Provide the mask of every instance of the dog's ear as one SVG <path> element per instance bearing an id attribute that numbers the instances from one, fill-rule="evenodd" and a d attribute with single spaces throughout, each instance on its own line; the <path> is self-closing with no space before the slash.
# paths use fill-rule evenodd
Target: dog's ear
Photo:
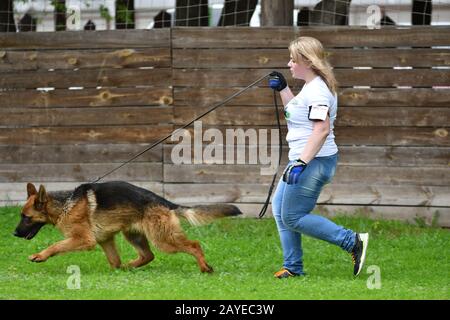
<path id="1" fill-rule="evenodd" d="M 42 204 L 46 203 L 48 199 L 46 191 L 44 186 L 42 185 L 40 185 L 38 194 L 37 199 L 38 202 Z"/>
<path id="2" fill-rule="evenodd" d="M 36 188 L 32 183 L 28 183 L 27 186 L 27 192 L 28 198 L 33 195 L 37 194 L 37 192 Z"/>

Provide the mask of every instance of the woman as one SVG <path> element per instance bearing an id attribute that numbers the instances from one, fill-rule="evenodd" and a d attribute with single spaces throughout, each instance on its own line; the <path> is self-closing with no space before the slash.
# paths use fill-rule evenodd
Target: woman
<path id="1" fill-rule="evenodd" d="M 276 220 L 282 246 L 284 262 L 281 270 L 275 273 L 275 277 L 282 278 L 304 275 L 302 257 L 301 235 L 305 234 L 335 244 L 352 254 L 355 276 L 359 274 L 364 263 L 369 234 L 359 234 L 336 224 L 325 218 L 311 213 L 316 204 L 323 186 L 330 182 L 335 173 L 338 157 L 338 150 L 334 140 L 333 126 L 337 112 L 337 84 L 331 67 L 325 57 L 325 53 L 321 44 L 317 39 L 309 37 L 301 37 L 291 42 L 289 47 L 290 55 L 289 67 L 293 78 L 305 80 L 305 84 L 299 94 L 294 96 L 281 73 L 273 71 L 269 80 L 270 87 L 278 91 L 283 102 L 288 129 L 287 139 L 289 146 L 289 162 L 279 182 L 272 202 L 273 214 Z"/>

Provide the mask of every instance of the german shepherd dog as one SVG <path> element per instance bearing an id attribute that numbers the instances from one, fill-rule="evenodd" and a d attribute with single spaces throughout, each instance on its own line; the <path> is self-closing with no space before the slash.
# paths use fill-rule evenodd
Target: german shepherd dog
<path id="1" fill-rule="evenodd" d="M 137 250 L 138 258 L 130 262 L 125 266 L 134 267 L 140 267 L 146 265 L 155 258 L 149 246 L 148 240 L 161 251 L 169 253 L 183 252 L 193 255 L 196 259 L 201 272 L 213 272 L 213 268 L 207 264 L 199 242 L 187 239 L 181 227 L 178 216 L 184 217 L 193 225 L 201 225 L 221 217 L 241 215 L 240 211 L 236 206 L 223 204 L 187 207 L 175 204 L 161 197 L 150 191 L 125 182 L 105 182 L 107 183 L 82 184 L 73 191 L 46 192 L 45 188 L 41 185 L 38 192 L 33 184 L 27 183 L 28 198 L 21 212 L 21 219 L 14 233 L 15 236 L 31 240 L 45 224 L 51 224 L 57 227 L 66 238 L 52 245 L 44 250 L 29 257 L 31 262 L 43 262 L 55 255 L 78 250 L 90 250 L 96 247 L 96 243 L 100 244 L 112 268 L 120 268 L 122 264 L 115 245 L 114 236 L 121 231 L 126 239 Z"/>

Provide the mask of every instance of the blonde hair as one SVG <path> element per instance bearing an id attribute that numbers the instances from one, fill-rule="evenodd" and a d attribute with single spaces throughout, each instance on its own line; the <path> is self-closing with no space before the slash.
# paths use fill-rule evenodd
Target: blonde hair
<path id="1" fill-rule="evenodd" d="M 329 89 L 333 94 L 337 93 L 338 84 L 336 80 L 331 66 L 326 58 L 324 49 L 320 41 L 314 38 L 303 36 L 305 37 L 300 37 L 292 41 L 289 46 L 289 50 L 295 63 L 302 59 L 305 61 L 310 62 L 312 70 L 320 76 L 324 81 L 327 85 Z"/>

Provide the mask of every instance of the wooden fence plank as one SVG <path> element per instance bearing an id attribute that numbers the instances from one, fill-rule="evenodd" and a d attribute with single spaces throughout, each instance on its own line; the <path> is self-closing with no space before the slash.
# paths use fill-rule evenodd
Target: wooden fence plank
<path id="1" fill-rule="evenodd" d="M 365 89 L 348 88 L 339 90 L 339 106 L 346 106 L 371 107 L 373 106 L 412 107 L 450 107 L 449 101 L 450 99 L 450 89 L 417 88 L 409 89 Z"/>
<path id="2" fill-rule="evenodd" d="M 437 215 L 438 217 L 437 222 L 435 222 L 438 226 L 449 227 L 450 225 L 450 208 L 434 207 L 421 207 L 399 206 L 382 206 L 340 205 L 317 205 L 313 211 L 315 213 L 328 217 L 332 219 L 337 216 L 349 216 L 364 217 L 372 219 L 381 219 L 405 221 L 416 225 L 418 220 L 422 223 L 422 221 L 428 225 L 432 225 L 433 221 Z M 261 209 L 262 204 L 237 203 L 235 204 L 243 213 L 243 218 L 250 217 L 257 217 Z M 272 218 L 272 208 L 269 204 L 265 218 Z"/>
<path id="3" fill-rule="evenodd" d="M 450 139 L 448 135 L 449 128 L 429 128 L 407 127 L 371 127 L 367 128 L 359 127 L 336 127 L 335 130 L 336 140 L 339 145 L 376 145 L 403 146 L 450 146 Z"/>
<path id="4" fill-rule="evenodd" d="M 76 107 L 93 107 L 106 106 L 111 107 L 139 105 L 166 105 L 172 103 L 172 91 L 168 88 L 159 88 L 143 87 L 141 88 L 113 88 L 91 89 L 76 90 L 60 89 L 47 91 L 31 90 L 13 90 L 0 92 L 0 108 L 22 107 L 31 108 L 52 108 L 61 107 L 65 108 Z"/>
<path id="5" fill-rule="evenodd" d="M 114 125 L 136 125 L 145 124 L 149 125 L 166 124 L 171 123 L 172 119 L 172 107 L 168 106 L 162 107 L 150 107 L 141 106 L 137 107 L 124 107 L 112 109 L 108 107 L 82 108 L 50 108 L 42 109 L 16 108 L 0 109 L 0 126 L 7 127 L 21 127 L 19 126 L 34 127 L 40 126 L 47 127 L 63 126 Z"/>
<path id="6" fill-rule="evenodd" d="M 44 69 L 45 70 L 52 69 L 56 70 L 61 69 L 70 69 L 123 68 L 158 67 L 170 67 L 171 63 L 170 48 L 151 48 L 149 49 L 125 49 L 110 51 L 112 50 L 79 50 L 23 51 L 6 51 L 4 55 L 0 56 L 0 72 L 24 71 Z"/>
<path id="7" fill-rule="evenodd" d="M 172 72 L 170 68 L 146 69 L 101 69 L 69 70 L 45 71 L 27 71 L 3 74 L 0 80 L 0 88 L 36 88 L 49 87 L 58 88 L 81 87 L 91 87 L 95 88 L 99 86 L 106 87 L 126 87 L 142 85 L 144 86 L 167 87 L 171 85 L 171 76 Z"/>
<path id="8" fill-rule="evenodd" d="M 259 78 L 269 74 L 273 70 L 267 69 L 220 69 L 216 70 L 204 69 L 180 69 L 173 72 L 173 85 L 181 87 L 223 87 L 246 86 Z M 267 86 L 267 80 L 259 82 L 261 86 Z M 288 71 L 282 70 L 286 77 L 288 76 Z"/>
<path id="9" fill-rule="evenodd" d="M 89 182 L 94 180 L 98 177 L 117 167 L 118 163 L 92 163 L 86 164 L 82 163 L 72 164 L 54 164 L 0 164 L 0 182 L 26 182 L 38 180 L 44 182 L 60 182 L 64 181 L 71 182 L 75 181 L 84 182 Z M 130 163 L 108 176 L 104 181 L 113 180 L 157 181 L 163 180 L 161 163 Z"/>
<path id="10" fill-rule="evenodd" d="M 140 30 L 107 30 L 101 31 L 79 32 L 68 31 L 64 32 L 44 32 L 2 33 L 0 36 L 0 48 L 7 49 L 74 49 L 117 48 L 135 48 L 148 47 L 155 48 L 159 47 L 166 48 L 170 47 L 170 29 L 162 28 L 164 29 Z"/>
<path id="11" fill-rule="evenodd" d="M 336 175 L 333 180 L 335 184 L 352 184 L 361 186 L 382 184 L 380 185 L 410 185 L 419 186 L 423 185 L 430 186 L 446 186 L 450 185 L 450 171 L 444 167 L 426 167 L 420 168 L 398 167 L 374 167 L 352 166 L 340 165 L 337 169 Z M 216 183 L 270 183 L 272 179 L 272 175 L 262 175 L 260 169 L 267 166 L 233 164 L 225 165 L 178 165 L 164 164 L 164 176 L 166 182 L 191 183 L 209 183 L 213 181 Z M 280 167 L 279 174 L 283 171 Z"/>
<path id="12" fill-rule="evenodd" d="M 285 48 L 279 49 L 186 49 L 173 49 L 173 68 L 180 68 L 285 68 L 289 60 L 289 51 Z M 450 66 L 450 50 L 440 49 L 348 49 L 330 49 L 326 51 L 329 61 L 334 68 L 345 67 L 404 67 L 408 66 L 419 67 L 446 66 Z"/>
<path id="13" fill-rule="evenodd" d="M 422 67 L 445 66 L 450 66 L 450 50 L 446 49 L 374 49 L 370 50 L 344 49 L 336 50 L 327 50 L 326 52 L 328 59 L 333 67 L 337 68 L 342 67 L 376 67 L 380 68 L 393 67 Z"/>
<path id="14" fill-rule="evenodd" d="M 450 108 L 420 108 L 398 107 L 394 108 L 389 106 L 390 107 L 369 107 L 365 108 L 343 107 L 339 108 L 338 115 L 335 124 L 337 126 L 381 126 L 404 127 L 444 127 L 449 124 L 450 114 Z"/>
<path id="15" fill-rule="evenodd" d="M 378 219 L 397 220 L 407 222 L 415 225 L 425 223 L 430 226 L 435 225 L 445 227 L 450 227 L 450 208 L 446 207 L 425 207 L 403 206 L 375 206 L 341 205 L 317 205 L 315 211 L 331 218 L 339 215 L 343 215 L 360 217 L 364 217 L 372 219 Z"/>
<path id="16" fill-rule="evenodd" d="M 346 165 L 363 165 L 386 166 L 419 166 L 423 167 L 434 166 L 440 166 L 444 167 L 450 165 L 450 148 L 446 147 L 416 147 L 410 146 L 398 147 L 394 146 L 382 147 L 372 146 L 374 147 L 359 146 L 339 146 L 340 154 L 339 163 Z"/>
<path id="17" fill-rule="evenodd" d="M 334 72 L 341 87 L 354 86 L 388 87 L 403 86 L 427 87 L 436 86 L 450 86 L 450 72 L 447 70 L 423 69 L 406 70 L 390 69 L 370 69 L 366 70 L 356 69 L 338 69 Z M 268 74 L 273 70 L 269 69 L 220 69 L 216 70 L 204 69 L 180 69 L 173 73 L 173 82 L 175 86 L 186 87 L 223 87 L 246 86 L 258 78 Z M 288 77 L 288 71 L 281 70 L 286 77 Z M 263 81 L 260 86 L 267 85 L 267 81 Z"/>
<path id="18" fill-rule="evenodd" d="M 426 127 L 432 126 L 436 127 L 448 125 L 450 117 L 450 108 L 420 108 L 396 107 L 395 110 L 391 107 L 371 107 L 366 108 L 340 107 L 338 112 L 338 116 L 335 123 L 336 126 L 407 126 Z M 242 106 L 227 106 L 216 110 L 205 116 L 200 120 L 206 125 L 277 125 L 274 107 Z M 194 119 L 211 108 L 187 107 L 174 107 L 174 124 L 178 125 L 182 125 L 189 119 Z M 279 116 L 282 121 L 282 125 L 286 125 L 282 110 L 283 109 L 279 108 Z"/>
<path id="19" fill-rule="evenodd" d="M 0 202 L 2 201 L 21 202 L 25 201 L 27 197 L 26 184 L 25 182 L 11 182 L 9 183 L 0 183 Z M 39 184 L 44 184 L 47 192 L 61 191 L 66 190 L 73 190 L 80 185 L 80 182 L 50 182 L 39 180 L 36 176 L 36 180 L 28 181 L 34 183 L 38 188 Z M 163 185 L 161 182 L 141 181 L 131 181 L 127 181 L 139 187 L 147 189 L 152 191 L 161 196 L 163 196 Z"/>
<path id="20" fill-rule="evenodd" d="M 172 132 L 172 125 L 160 125 L 148 126 L 145 125 L 141 126 L 115 126 L 87 127 L 52 127 L 30 128 L 0 128 L 0 145 L 10 145 L 25 144 L 46 145 L 51 144 L 56 145 L 61 144 L 65 145 L 70 144 L 115 143 L 151 143 L 156 141 Z"/>
<path id="21" fill-rule="evenodd" d="M 264 107 L 252 106 L 248 107 L 244 106 L 227 106 L 215 110 L 204 117 L 200 119 L 204 125 L 234 125 L 245 126 L 276 125 L 277 123 L 274 107 Z M 185 107 L 174 107 L 173 122 L 176 125 L 182 125 L 190 119 L 194 119 L 211 108 Z M 282 110 L 280 107 L 278 112 L 284 126 L 286 124 Z"/>
<path id="22" fill-rule="evenodd" d="M 56 107 L 111 106 L 151 105 L 172 104 L 171 89 L 142 87 L 144 88 L 113 88 L 72 90 L 62 89 L 47 91 L 28 90 L 18 91 L 6 91 L 0 92 L 0 108 L 15 107 L 28 107 L 39 108 Z M 351 106 L 360 108 L 367 107 L 381 107 L 385 106 L 400 107 L 415 107 L 432 108 L 437 107 L 450 108 L 450 89 L 415 88 L 411 89 L 360 89 L 346 88 L 339 91 L 339 107 Z M 211 107 L 240 90 L 236 88 L 183 88 L 177 87 L 174 91 L 174 106 L 188 106 Z M 265 88 L 252 88 L 235 98 L 227 102 L 226 106 L 273 105 L 273 100 L 272 90 Z"/>
<path id="23" fill-rule="evenodd" d="M 359 145 L 376 146 L 408 146 L 412 147 L 417 146 L 450 146 L 449 127 L 438 128 L 426 127 L 335 127 L 334 130 L 337 144 L 343 146 L 355 146 Z M 213 126 L 205 126 L 201 127 L 203 132 L 210 128 L 219 130 L 226 143 L 233 143 L 226 140 L 227 129 L 229 129 L 231 134 L 239 136 L 252 135 L 256 132 L 257 137 L 260 132 L 268 132 L 268 141 L 271 141 L 271 137 L 272 129 L 279 129 L 274 126 Z M 282 140 L 283 144 L 287 144 L 284 137 L 286 136 L 287 130 L 286 126 L 282 126 L 281 130 Z M 194 130 L 191 126 L 186 129 L 193 144 L 194 134 Z M 175 139 L 174 142 L 179 143 L 182 139 Z M 0 133 L 0 143 L 2 138 Z"/>
<path id="24" fill-rule="evenodd" d="M 318 200 L 318 204 L 338 204 L 367 205 L 393 205 L 416 206 L 445 206 L 450 207 L 450 199 L 448 195 L 450 192 L 450 186 L 391 186 L 387 185 L 379 186 L 358 186 L 332 183 L 324 188 Z M 268 194 L 269 184 L 242 184 L 238 183 L 228 184 L 198 183 L 179 184 L 167 183 L 164 186 L 164 195 L 177 203 L 220 203 L 224 202 L 239 203 L 264 203 Z"/>
<path id="25" fill-rule="evenodd" d="M 450 163 L 450 147 L 417 147 L 403 146 L 399 147 L 391 146 L 384 147 L 380 146 L 343 146 L 339 145 L 339 165 L 394 167 L 404 166 L 407 167 L 447 167 Z M 237 163 L 237 153 L 244 154 L 247 160 L 250 154 L 257 155 L 257 163 L 263 165 L 260 154 L 261 150 L 265 148 L 268 151 L 263 155 L 270 160 L 272 156 L 272 149 L 275 154 L 274 158 L 276 164 L 278 161 L 278 144 L 271 146 L 269 142 L 266 147 L 262 145 L 235 145 L 233 159 Z M 173 164 L 172 155 L 174 151 L 174 156 L 178 156 L 173 144 L 164 144 L 164 163 Z M 282 151 L 282 166 L 286 165 L 288 160 L 287 156 L 289 150 L 288 146 L 284 145 Z M 194 145 L 192 144 L 191 149 L 191 159 L 190 164 L 194 163 Z M 204 142 L 201 152 L 205 152 L 206 148 L 209 144 Z M 224 145 L 218 146 L 222 148 L 224 157 L 227 156 Z M 2 150 L 0 146 L 0 156 Z"/>
<path id="26" fill-rule="evenodd" d="M 149 144 L 84 144 L 82 145 L 14 145 L 0 146 L 0 163 L 72 163 L 76 161 L 81 163 L 96 162 L 123 162 L 147 148 Z M 343 165 L 401 166 L 415 166 L 430 167 L 439 166 L 444 167 L 448 166 L 450 159 L 450 148 L 422 147 L 373 147 L 339 146 L 340 157 L 338 163 Z M 136 162 L 161 162 L 163 157 L 160 144 L 134 161 Z M 248 146 L 236 147 L 234 158 L 237 162 L 237 152 L 244 152 L 248 159 L 249 152 L 258 154 L 260 146 Z M 164 162 L 170 164 L 173 145 L 164 145 Z M 288 146 L 283 146 L 283 166 L 287 163 Z M 271 153 L 270 147 L 267 147 L 268 157 Z M 193 159 L 194 153 L 192 146 L 191 153 L 191 159 Z M 278 151 L 278 146 L 274 146 L 274 150 Z M 207 146 L 204 145 L 202 151 Z"/>
<path id="27" fill-rule="evenodd" d="M 338 95 L 339 106 L 372 107 L 384 106 L 401 107 L 450 107 L 450 89 L 416 88 L 409 89 L 387 88 L 366 89 L 354 88 L 343 88 L 338 90 Z M 179 87 L 174 87 L 174 103 L 177 107 L 187 105 L 187 106 L 210 107 L 224 100 L 239 91 L 241 88 L 225 88 L 215 87 L 211 88 Z M 249 89 L 240 95 L 229 101 L 226 105 L 234 105 L 238 106 L 247 105 L 256 105 L 260 106 L 269 105 L 273 105 L 273 94 L 271 89 L 254 87 Z M 292 78 L 288 80 L 291 86 Z M 278 99 L 280 106 L 282 100 Z M 293 89 L 294 93 L 298 92 Z"/>
<path id="28" fill-rule="evenodd" d="M 150 144 L 136 143 L 131 143 L 127 144 L 93 144 L 51 145 L 0 145 L 0 164 L 14 164 L 37 163 L 122 163 L 128 160 L 148 147 Z M 158 145 L 133 161 L 136 162 L 163 162 L 162 146 Z"/>
<path id="29" fill-rule="evenodd" d="M 450 70 L 422 69 L 405 70 L 391 69 L 371 69 L 367 70 L 337 69 L 335 73 L 337 81 L 339 82 L 341 86 L 361 86 L 384 87 L 406 86 L 421 87 L 443 86 L 450 87 Z"/>
<path id="30" fill-rule="evenodd" d="M 433 186 L 428 187 L 423 185 L 416 187 L 399 185 L 395 186 L 386 185 L 380 186 L 362 186 L 333 184 L 325 187 L 319 199 L 319 204 L 342 204 L 389 205 L 395 205 L 416 206 L 420 207 L 425 206 L 437 206 L 450 207 L 450 199 L 448 196 L 450 189 L 448 186 L 439 187 Z"/>
<path id="31" fill-rule="evenodd" d="M 332 26 L 326 27 L 274 27 L 246 28 L 238 27 L 216 28 L 199 27 L 195 28 L 172 28 L 172 42 L 173 48 L 287 48 L 290 42 L 300 36 L 310 36 L 319 39 L 325 47 L 388 47 L 411 46 L 421 47 L 438 46 L 448 46 L 450 37 L 450 28 L 434 26 L 432 28 L 415 26 L 405 27 L 384 27 L 380 29 L 369 30 L 365 27 Z"/>
<path id="32" fill-rule="evenodd" d="M 179 87 L 174 87 L 174 105 L 179 106 L 211 107 L 236 93 L 243 88 L 225 88 L 215 87 L 211 88 Z M 247 90 L 238 96 L 230 100 L 226 105 L 269 105 L 273 104 L 273 94 L 271 89 L 265 88 L 254 87 Z M 281 104 L 281 100 L 277 97 L 280 104 Z"/>

